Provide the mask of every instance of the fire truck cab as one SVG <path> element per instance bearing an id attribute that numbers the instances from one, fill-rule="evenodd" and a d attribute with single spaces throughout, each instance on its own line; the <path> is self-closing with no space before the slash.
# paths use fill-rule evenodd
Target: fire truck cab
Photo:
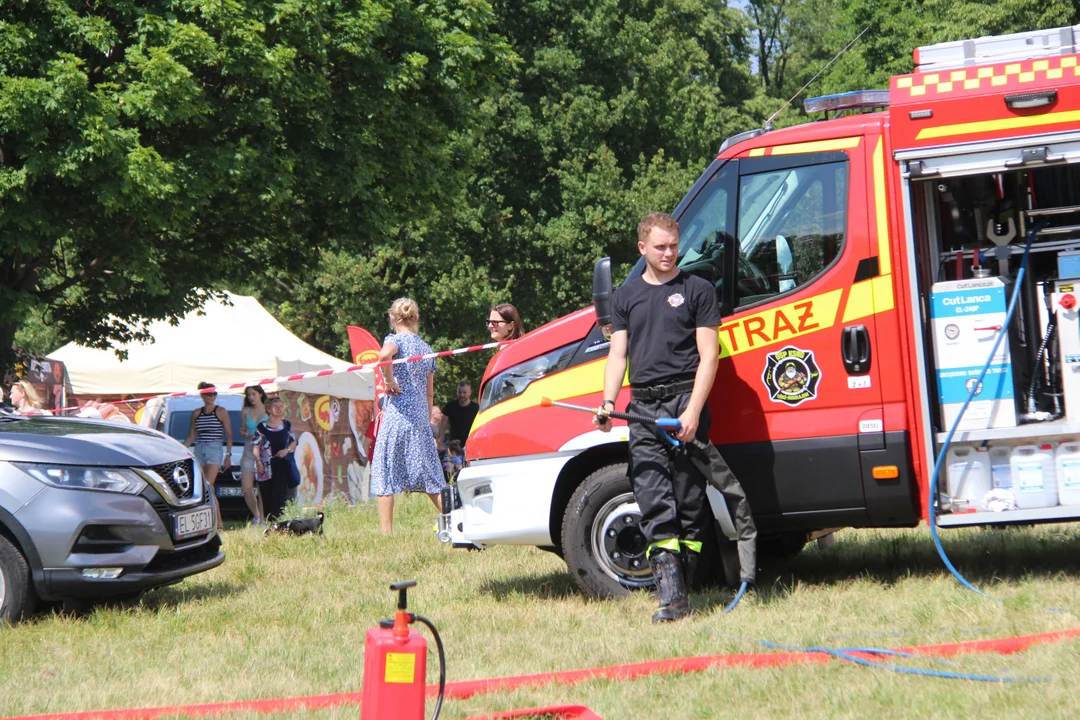
<path id="1" fill-rule="evenodd" d="M 778 130 L 755 130 L 730 138 L 673 213 L 681 226 L 680 267 L 715 284 L 722 313 L 720 365 L 711 394 L 712 439 L 746 488 L 762 539 L 762 556 L 797 551 L 810 539 L 842 527 L 915 526 L 934 502 L 939 526 L 1046 522 L 1080 518 L 1080 326 L 1073 287 L 1080 293 L 1080 26 L 928 46 L 915 51 L 916 72 L 891 78 L 889 89 L 807 100 L 806 109 L 827 119 Z M 539 404 L 542 397 L 595 407 L 600 405 L 607 340 L 590 307 L 545 325 L 495 355 L 486 370 L 468 449 L 469 465 L 459 476 L 441 536 L 458 546 L 534 545 L 561 553 L 581 590 L 600 597 L 651 584 L 637 509 L 626 473 L 628 428 L 597 432 L 586 414 Z M 722 500 L 710 490 L 722 557 L 734 532 Z M 929 497 L 930 475 L 949 429 L 956 430 L 934 497 Z M 616 407 L 623 409 L 630 395 L 624 386 Z M 1006 324 L 1008 302 L 1015 298 L 1016 310 Z M 1038 223 L 1028 258 L 1024 248 Z M 964 416 L 958 409 L 975 389 Z"/>

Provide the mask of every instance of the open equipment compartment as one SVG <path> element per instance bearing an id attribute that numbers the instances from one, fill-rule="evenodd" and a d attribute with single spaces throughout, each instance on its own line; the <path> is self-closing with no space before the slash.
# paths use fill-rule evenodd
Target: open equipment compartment
<path id="1" fill-rule="evenodd" d="M 1029 138 L 987 147 L 976 145 L 924 153 L 905 162 L 918 301 L 913 311 L 922 329 L 923 367 L 934 459 L 1000 332 L 1006 333 L 989 371 L 960 423 L 938 482 L 939 525 L 1052 521 L 1080 517 L 1080 442 L 1080 390 L 1080 323 L 1074 308 L 1080 295 L 1080 133 Z M 1029 231 L 1040 221 L 1046 225 L 1034 238 L 1013 319 L 1003 328 L 1007 305 L 1013 294 Z"/>
<path id="2" fill-rule="evenodd" d="M 917 71 L 890 80 L 891 146 L 899 167 L 916 361 L 922 405 L 924 468 L 932 468 L 951 427 L 957 427 L 938 481 L 939 526 L 1080 520 L 1080 181 L 1080 133 L 1074 118 L 1080 105 L 1079 28 L 1056 29 L 944 44 L 916 50 Z M 1039 224 L 1044 225 L 1033 240 L 1023 281 L 1016 283 L 1030 231 Z M 987 363 L 987 371 L 963 417 L 960 410 Z M 1018 304 L 1010 322 L 1004 322 L 1015 290 Z"/>

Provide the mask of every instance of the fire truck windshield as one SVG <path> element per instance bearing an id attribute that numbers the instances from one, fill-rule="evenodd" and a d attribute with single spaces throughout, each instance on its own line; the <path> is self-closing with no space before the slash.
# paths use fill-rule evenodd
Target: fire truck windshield
<path id="1" fill-rule="evenodd" d="M 737 176 L 733 162 L 723 168 L 712 177 L 677 218 L 680 226 L 680 267 L 699 263 L 702 259 L 718 255 L 723 233 L 732 233 L 734 221 L 734 202 Z"/>
<path id="2" fill-rule="evenodd" d="M 680 256 L 679 267 L 689 273 L 703 277 L 713 283 L 720 295 L 724 280 L 723 255 L 726 238 L 733 233 L 736 213 L 735 208 L 738 186 L 738 162 L 725 160 L 714 162 L 676 210 L 675 216 L 680 226 Z M 640 258 L 628 276 L 628 280 L 641 274 L 644 270 L 644 261 Z"/>

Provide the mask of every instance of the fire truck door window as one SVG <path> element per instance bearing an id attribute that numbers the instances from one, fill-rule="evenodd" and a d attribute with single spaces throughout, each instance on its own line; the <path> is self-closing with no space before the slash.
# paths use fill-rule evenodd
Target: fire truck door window
<path id="1" fill-rule="evenodd" d="M 680 256 L 679 267 L 688 273 L 708 279 L 716 287 L 718 300 L 723 304 L 724 296 L 724 238 L 729 236 L 734 217 L 734 188 L 737 176 L 733 166 L 720 170 L 705 186 L 678 219 L 680 227 Z"/>
<path id="2" fill-rule="evenodd" d="M 847 210 L 848 162 L 834 162 L 789 168 L 741 176 L 740 181 L 738 213 L 738 241 L 739 253 L 736 272 L 736 306 L 741 307 L 760 302 L 807 285 L 819 276 L 842 254 Z"/>

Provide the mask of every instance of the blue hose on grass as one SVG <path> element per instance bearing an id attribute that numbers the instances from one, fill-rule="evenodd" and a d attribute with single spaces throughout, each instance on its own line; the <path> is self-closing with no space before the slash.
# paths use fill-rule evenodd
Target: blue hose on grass
<path id="1" fill-rule="evenodd" d="M 1017 275 L 1004 322 L 985 364 L 976 381 L 971 387 L 969 394 L 947 434 L 939 453 L 930 479 L 928 495 L 928 522 L 932 538 L 936 549 L 945 566 L 964 587 L 980 595 L 1001 602 L 1001 598 L 996 598 L 980 590 L 970 583 L 955 567 L 946 554 L 939 537 L 936 522 L 936 513 L 935 502 L 940 471 L 957 428 L 990 367 L 1001 343 L 1007 332 L 1016 308 L 1025 274 L 1031 248 L 1036 235 L 1045 227 L 1045 223 L 1038 223 L 1031 231 L 1028 238 Z"/>
<path id="2" fill-rule="evenodd" d="M 723 610 L 722 614 L 727 614 L 733 611 L 737 606 L 748 588 L 748 583 L 744 581 L 741 584 L 736 595 L 730 604 Z"/>
<path id="3" fill-rule="evenodd" d="M 824 646 L 800 646 L 757 639 L 745 638 L 733 635 L 722 634 L 726 637 L 740 641 L 756 643 L 767 648 L 809 653 L 814 652 L 826 654 L 837 659 L 862 666 L 905 674 L 932 678 L 1004 683 L 1009 682 L 1043 682 L 1051 679 L 1044 677 L 1030 677 L 1007 675 L 988 675 L 910 667 L 871 660 L 852 654 L 857 653 L 869 655 L 927 659 L 940 664 L 954 666 L 956 664 L 941 658 L 936 658 L 895 650 L 865 647 L 855 647 L 835 648 Z"/>

